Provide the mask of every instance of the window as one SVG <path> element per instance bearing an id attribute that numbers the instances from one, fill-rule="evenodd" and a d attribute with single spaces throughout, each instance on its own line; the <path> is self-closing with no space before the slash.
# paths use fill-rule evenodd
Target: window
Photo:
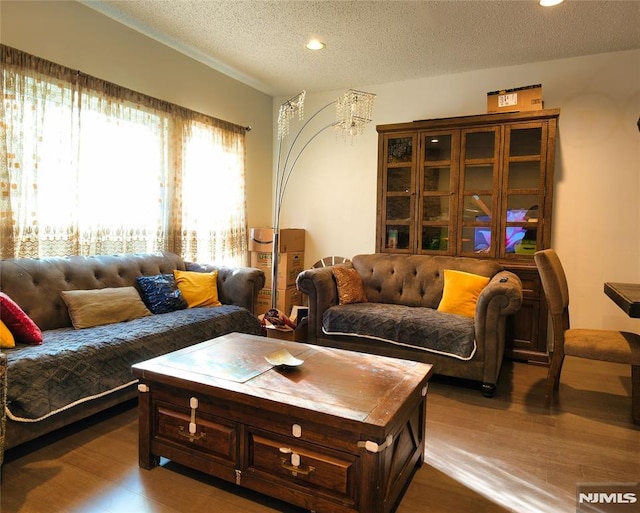
<path id="1" fill-rule="evenodd" d="M 0 45 L 3 102 L 0 110 L 0 170 L 0 223 L 3 258 L 174 251 L 187 260 L 244 266 L 247 257 L 244 173 L 244 128 L 151 98 Z"/>

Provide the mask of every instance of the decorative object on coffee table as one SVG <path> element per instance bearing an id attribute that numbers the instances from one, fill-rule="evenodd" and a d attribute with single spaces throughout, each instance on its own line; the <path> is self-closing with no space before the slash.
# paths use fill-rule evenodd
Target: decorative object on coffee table
<path id="1" fill-rule="evenodd" d="M 275 351 L 266 355 L 265 360 L 269 363 L 274 366 L 279 366 L 285 368 L 296 367 L 302 365 L 305 361 L 295 357 L 286 349 L 279 349 Z"/>

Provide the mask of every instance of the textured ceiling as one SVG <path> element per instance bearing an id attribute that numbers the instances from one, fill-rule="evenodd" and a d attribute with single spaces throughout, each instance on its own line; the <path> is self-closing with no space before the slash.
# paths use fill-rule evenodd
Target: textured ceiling
<path id="1" fill-rule="evenodd" d="M 417 1 L 224 0 L 79 0 L 84 4 L 138 31 L 270 95 L 288 95 L 302 90 L 321 91 L 407 80 L 479 69 L 513 65 L 606 52 L 640 48 L 640 1 L 567 0 L 558 6 L 542 9 L 535 0 L 481 0 Z M 306 40 L 314 36 L 327 44 L 325 50 L 313 53 L 305 48 Z M 639 79 L 638 70 L 629 70 Z"/>

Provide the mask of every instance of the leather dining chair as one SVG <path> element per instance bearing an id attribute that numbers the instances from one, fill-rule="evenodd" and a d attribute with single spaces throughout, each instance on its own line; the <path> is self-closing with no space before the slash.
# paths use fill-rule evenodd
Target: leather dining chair
<path id="1" fill-rule="evenodd" d="M 640 424 L 640 335 L 622 331 L 598 329 L 571 328 L 569 318 L 569 296 L 567 280 L 559 257 L 552 248 L 535 252 L 534 259 L 539 272 L 552 321 L 553 339 L 554 346 L 546 384 L 545 406 L 551 406 L 554 392 L 558 389 L 563 362 L 566 355 L 590 359 L 631 365 L 632 383 L 632 417 L 634 424 Z"/>

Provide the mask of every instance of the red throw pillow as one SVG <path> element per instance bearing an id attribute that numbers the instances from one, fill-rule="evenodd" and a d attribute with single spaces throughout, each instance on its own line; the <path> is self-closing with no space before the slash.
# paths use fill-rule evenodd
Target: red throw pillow
<path id="1" fill-rule="evenodd" d="M 0 291 L 0 319 L 8 328 L 13 335 L 16 341 L 28 344 L 37 345 L 42 344 L 43 340 L 42 333 L 39 327 L 33 321 L 9 296 Z"/>

